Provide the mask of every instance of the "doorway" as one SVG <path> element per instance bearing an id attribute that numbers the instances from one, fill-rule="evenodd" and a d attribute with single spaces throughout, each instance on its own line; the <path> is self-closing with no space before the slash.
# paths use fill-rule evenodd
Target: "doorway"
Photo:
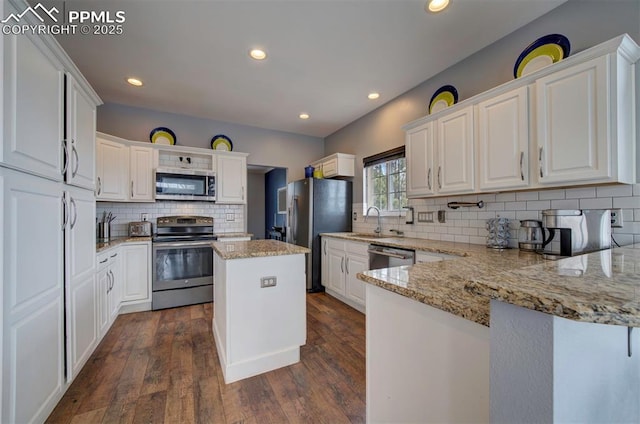
<path id="1" fill-rule="evenodd" d="M 278 189 L 286 188 L 287 178 L 287 168 L 257 165 L 248 165 L 247 170 L 248 174 L 247 183 L 247 232 L 253 234 L 253 239 L 278 238 L 284 233 L 284 229 L 286 225 L 286 212 L 278 211 Z"/>

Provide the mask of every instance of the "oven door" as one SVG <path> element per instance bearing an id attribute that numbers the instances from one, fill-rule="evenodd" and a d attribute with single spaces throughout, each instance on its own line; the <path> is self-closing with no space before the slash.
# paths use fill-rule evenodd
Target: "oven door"
<path id="1" fill-rule="evenodd" d="M 157 291 L 208 285 L 213 284 L 213 252 L 210 241 L 204 242 L 153 242 L 153 265 L 152 290 Z"/>

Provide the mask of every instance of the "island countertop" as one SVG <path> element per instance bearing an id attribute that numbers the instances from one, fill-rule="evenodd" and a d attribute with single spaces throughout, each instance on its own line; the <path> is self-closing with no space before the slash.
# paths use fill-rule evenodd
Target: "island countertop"
<path id="1" fill-rule="evenodd" d="M 308 248 L 303 247 L 275 240 L 250 240 L 248 241 L 233 241 L 227 242 L 221 241 L 213 242 L 212 247 L 217 254 L 223 259 L 227 260 L 234 259 L 240 259 L 256 257 L 275 256 L 302 254 L 311 252 Z"/>
<path id="2" fill-rule="evenodd" d="M 384 238 L 377 240 L 355 237 L 339 232 L 335 237 L 386 245 L 462 256 L 457 259 L 370 271 L 358 274 L 358 278 L 366 282 L 484 325 L 489 326 L 489 300 L 494 299 L 553 315 L 578 321 L 640 327 L 640 249 L 638 245 L 611 249 L 554 261 L 546 260 L 538 254 L 511 249 L 499 251 L 476 245 L 418 239 Z"/>

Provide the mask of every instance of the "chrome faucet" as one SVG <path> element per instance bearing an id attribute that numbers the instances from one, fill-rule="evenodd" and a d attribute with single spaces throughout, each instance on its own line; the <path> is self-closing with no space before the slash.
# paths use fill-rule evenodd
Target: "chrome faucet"
<path id="1" fill-rule="evenodd" d="M 375 234 L 380 235 L 382 231 L 381 227 L 380 212 L 379 208 L 375 206 L 370 206 L 367 210 L 366 214 L 365 215 L 364 222 L 367 222 L 367 218 L 369 217 L 369 213 L 371 209 L 373 209 L 378 212 L 377 213 L 377 227 L 374 231 Z"/>

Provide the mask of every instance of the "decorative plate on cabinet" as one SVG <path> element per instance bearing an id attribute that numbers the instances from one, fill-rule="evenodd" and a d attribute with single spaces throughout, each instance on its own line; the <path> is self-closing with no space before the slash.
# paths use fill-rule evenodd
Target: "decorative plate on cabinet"
<path id="1" fill-rule="evenodd" d="M 211 149 L 216 150 L 233 151 L 233 144 L 231 140 L 225 135 L 220 134 L 213 137 L 211 141 Z"/>
<path id="2" fill-rule="evenodd" d="M 431 114 L 437 112 L 446 108 L 458 102 L 458 94 L 457 90 L 454 86 L 450 85 L 446 85 L 439 88 L 433 95 L 430 101 L 429 106 L 429 113 Z"/>
<path id="3" fill-rule="evenodd" d="M 159 127 L 152 130 L 150 134 L 150 141 L 156 144 L 171 145 L 175 145 L 177 141 L 176 137 L 173 131 L 168 128 L 164 127 Z"/>
<path id="4" fill-rule="evenodd" d="M 516 62 L 514 68 L 514 77 L 517 78 L 527 75 L 563 59 L 569 56 L 570 52 L 570 42 L 564 35 L 558 34 L 549 34 L 536 40 L 531 44 L 521 53 Z"/>

